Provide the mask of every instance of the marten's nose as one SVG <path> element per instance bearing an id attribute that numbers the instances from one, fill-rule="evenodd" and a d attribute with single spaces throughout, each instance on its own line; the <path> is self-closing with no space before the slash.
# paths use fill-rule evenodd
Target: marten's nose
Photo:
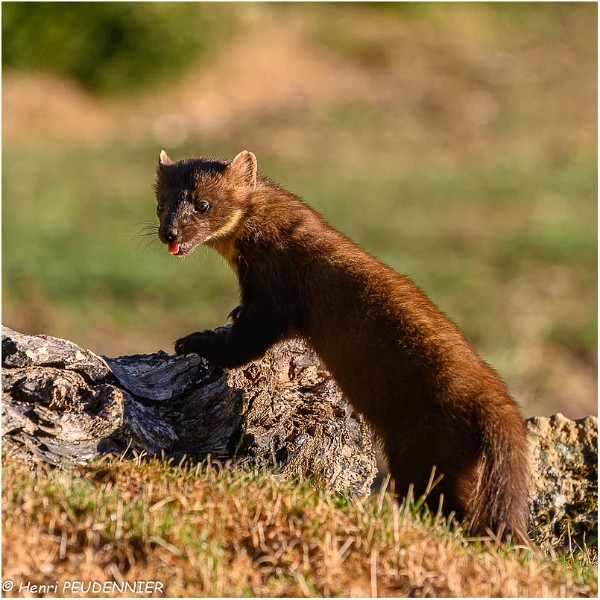
<path id="1" fill-rule="evenodd" d="M 178 233 L 178 231 L 176 227 L 168 227 L 163 230 L 163 236 L 165 241 L 169 243 L 173 242 L 177 239 Z"/>

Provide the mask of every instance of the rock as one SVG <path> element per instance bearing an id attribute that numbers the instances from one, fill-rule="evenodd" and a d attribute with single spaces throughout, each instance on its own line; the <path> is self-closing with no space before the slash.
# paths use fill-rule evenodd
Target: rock
<path id="1" fill-rule="evenodd" d="M 177 356 L 164 353 L 103 358 L 68 341 L 48 336 L 27 336 L 4 327 L 2 339 L 4 375 L 2 412 L 4 445 L 8 452 L 16 452 L 30 461 L 37 459 L 54 464 L 74 463 L 82 464 L 104 453 L 143 452 L 147 454 L 202 461 L 209 455 L 215 460 L 275 469 L 283 476 L 316 477 L 329 489 L 348 492 L 355 496 L 367 495 L 376 473 L 375 457 L 369 429 L 360 416 L 355 415 L 331 376 L 321 367 L 318 357 L 297 339 L 275 346 L 260 360 L 238 369 L 223 371 L 195 355 Z"/>
<path id="2" fill-rule="evenodd" d="M 531 460 L 533 476 L 531 501 L 532 521 L 532 539 L 541 546 L 563 547 L 568 550 L 597 547 L 598 521 L 598 418 L 591 416 L 574 421 L 559 413 L 551 417 L 536 417 L 528 419 L 527 424 L 530 435 Z"/>

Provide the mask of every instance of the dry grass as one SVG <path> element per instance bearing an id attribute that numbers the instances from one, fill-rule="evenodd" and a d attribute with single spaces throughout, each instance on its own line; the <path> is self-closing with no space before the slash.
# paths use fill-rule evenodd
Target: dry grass
<path id="1" fill-rule="evenodd" d="M 158 460 L 99 464 L 86 470 L 60 470 L 43 468 L 35 475 L 13 459 L 5 459 L 3 475 L 3 580 L 61 585 L 66 580 L 126 581 L 149 580 L 164 582 L 164 596 L 461 596 L 589 596 L 597 593 L 597 577 L 592 566 L 565 560 L 551 562 L 537 552 L 466 539 L 433 515 L 416 515 L 415 505 L 398 505 L 389 493 L 381 493 L 360 503 L 314 490 L 312 485 L 281 481 L 276 475 L 205 467 L 190 468 L 169 465 Z"/>

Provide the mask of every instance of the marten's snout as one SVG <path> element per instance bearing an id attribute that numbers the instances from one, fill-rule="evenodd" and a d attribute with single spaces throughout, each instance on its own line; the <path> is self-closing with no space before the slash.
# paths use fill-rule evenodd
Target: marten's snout
<path id="1" fill-rule="evenodd" d="M 165 243 L 171 243 L 177 240 L 178 235 L 178 231 L 176 227 L 172 226 L 167 226 L 165 227 L 161 227 L 159 231 L 160 236 Z"/>
<path id="2" fill-rule="evenodd" d="M 179 230 L 174 226 L 168 225 L 159 228 L 159 239 L 164 243 L 168 245 L 169 252 L 173 255 L 182 256 L 188 252 L 190 248 L 184 246 L 177 242 Z"/>

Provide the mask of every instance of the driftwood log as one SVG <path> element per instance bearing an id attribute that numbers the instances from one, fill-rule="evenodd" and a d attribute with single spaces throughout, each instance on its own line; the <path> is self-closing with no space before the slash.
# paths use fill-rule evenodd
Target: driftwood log
<path id="1" fill-rule="evenodd" d="M 262 359 L 242 368 L 222 371 L 196 355 L 177 356 L 164 353 L 113 358 L 101 357 L 68 341 L 44 335 L 24 335 L 4 327 L 2 338 L 3 384 L 3 439 L 5 448 L 30 460 L 39 459 L 54 464 L 70 463 L 83 464 L 99 455 L 129 451 L 202 461 L 210 455 L 214 459 L 274 468 L 284 476 L 315 477 L 330 489 L 358 496 L 367 494 L 377 472 L 372 439 L 367 425 L 350 407 L 334 380 L 320 365 L 318 358 L 300 342 L 294 340 L 274 346 Z"/>
<path id="2" fill-rule="evenodd" d="M 262 359 L 239 369 L 223 371 L 195 355 L 179 356 L 160 353 L 113 358 L 101 357 L 68 341 L 44 335 L 28 336 L 3 328 L 2 343 L 3 379 L 2 419 L 4 451 L 21 455 L 31 463 L 40 460 L 54 464 L 82 464 L 102 454 L 136 452 L 202 461 L 209 455 L 214 459 L 275 469 L 284 476 L 313 477 L 330 490 L 348 492 L 355 497 L 368 494 L 377 471 L 371 433 L 361 417 L 354 413 L 329 373 L 322 367 L 317 356 L 300 341 L 294 340 L 274 346 Z M 532 538 L 543 546 L 597 548 L 597 492 L 598 424 L 596 416 L 574 421 L 557 415 L 528 419 L 533 477 L 531 494 Z"/>

